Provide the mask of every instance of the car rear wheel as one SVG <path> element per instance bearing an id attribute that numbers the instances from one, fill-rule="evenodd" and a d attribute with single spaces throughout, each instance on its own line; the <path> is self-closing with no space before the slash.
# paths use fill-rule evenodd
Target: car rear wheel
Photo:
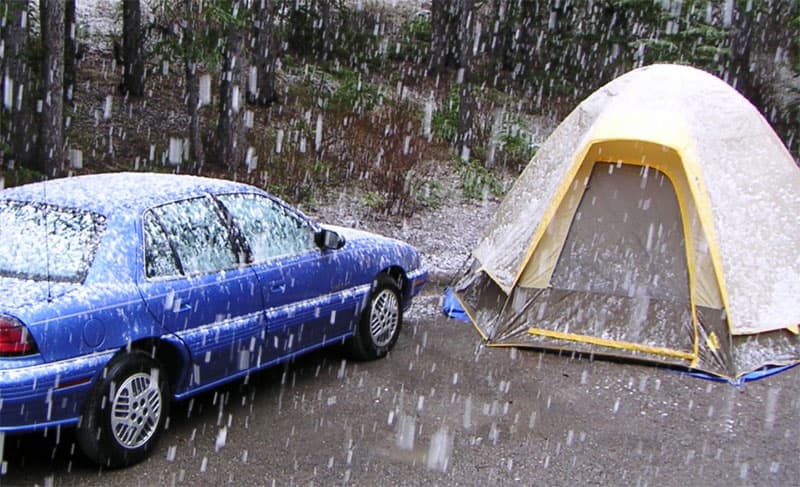
<path id="1" fill-rule="evenodd" d="M 402 324 L 402 312 L 400 288 L 394 279 L 387 275 L 383 274 L 377 278 L 366 307 L 363 312 L 354 334 L 347 343 L 347 352 L 353 358 L 359 360 L 373 360 L 385 356 L 393 347 L 397 341 Z"/>
<path id="2" fill-rule="evenodd" d="M 148 457 L 158 442 L 169 410 L 169 387 L 160 364 L 146 353 L 139 351 L 132 351 L 116 358 L 107 366 L 87 401 L 77 435 L 80 448 L 90 460 L 110 468 L 121 468 L 137 463 Z"/>

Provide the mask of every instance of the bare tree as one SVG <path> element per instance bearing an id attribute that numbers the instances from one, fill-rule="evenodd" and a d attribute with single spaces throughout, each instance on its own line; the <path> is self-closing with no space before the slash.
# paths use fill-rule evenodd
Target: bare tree
<path id="1" fill-rule="evenodd" d="M 490 56 L 489 71 L 489 77 L 494 79 L 504 70 L 510 68 L 511 55 L 514 35 L 513 24 L 516 14 L 515 9 L 517 2 L 513 0 L 493 0 L 492 4 L 489 47 L 488 49 Z"/>
<path id="2" fill-rule="evenodd" d="M 64 102 L 71 102 L 76 78 L 77 41 L 76 38 L 76 0 L 67 0 L 64 2 L 65 10 L 64 14 L 65 24 L 64 49 Z"/>
<path id="3" fill-rule="evenodd" d="M 122 55 L 124 62 L 124 69 L 122 89 L 124 93 L 137 97 L 144 95 L 145 79 L 145 73 L 142 43 L 141 8 L 140 0 L 123 0 L 123 44 Z"/>
<path id="4" fill-rule="evenodd" d="M 29 39 L 28 2 L 5 2 L 1 7 L 3 43 L 2 72 L 0 76 L 3 98 L 2 111 L 3 115 L 0 124 L 2 135 L 0 142 L 4 149 L 6 161 L 11 165 L 31 167 L 31 161 L 35 156 L 36 138 L 37 130 L 32 128 L 34 122 L 31 107 L 31 81 L 30 68 L 27 57 Z"/>
<path id="5" fill-rule="evenodd" d="M 319 41 L 320 47 L 320 56 L 322 60 L 327 60 L 332 52 L 333 30 L 332 21 L 333 23 L 331 4 L 331 0 L 321 0 L 317 8 L 319 16 L 319 33 L 320 37 Z"/>
<path id="6" fill-rule="evenodd" d="M 244 33 L 245 3 L 241 0 L 234 0 L 232 3 L 231 20 L 227 23 L 224 44 L 222 67 L 220 75 L 219 92 L 220 100 L 218 122 L 216 132 L 216 155 L 217 161 L 224 164 L 233 169 L 240 167 L 244 163 L 245 145 L 243 111 L 243 97 L 246 87 L 244 76 L 247 57 L 243 51 L 245 37 Z"/>
<path id="7" fill-rule="evenodd" d="M 197 73 L 199 61 L 198 49 L 196 48 L 197 18 L 199 14 L 195 0 L 184 0 L 183 4 L 184 10 L 184 27 L 182 35 L 180 48 L 184 64 L 187 111 L 190 117 L 189 130 L 189 159 L 198 170 L 205 164 L 205 156 L 201 133 L 200 104 L 199 83 Z"/>
<path id="8" fill-rule="evenodd" d="M 459 123 L 457 139 L 457 144 L 460 150 L 461 156 L 465 161 L 469 159 L 472 142 L 472 128 L 475 106 L 472 91 L 472 80 L 474 73 L 474 58 L 473 47 L 475 43 L 475 18 L 474 0 L 457 0 L 456 13 L 458 20 L 457 45 L 460 70 L 459 78 L 460 82 L 459 99 Z"/>
<path id="9" fill-rule="evenodd" d="M 266 106 L 274 102 L 277 98 L 275 86 L 275 72 L 278 56 L 278 46 L 274 23 L 276 4 L 276 0 L 255 0 L 252 8 L 254 17 L 254 47 L 253 62 L 256 74 L 256 82 L 254 87 L 249 87 L 250 91 L 248 95 L 250 101 L 262 106 Z"/>
<path id="10" fill-rule="evenodd" d="M 64 162 L 63 107 L 64 39 L 64 5 L 63 0 L 40 0 L 40 11 L 43 51 L 44 49 L 43 70 L 43 96 L 40 123 L 41 140 L 39 145 L 40 153 L 36 168 L 42 172 L 49 174 L 61 169 Z"/>
<path id="11" fill-rule="evenodd" d="M 753 76 L 751 63 L 753 40 L 754 15 L 751 9 L 737 9 L 734 15 L 734 22 L 729 32 L 729 37 L 731 44 L 731 67 L 732 81 L 735 88 L 754 103 L 758 103 L 762 100 L 755 100 L 756 93 L 753 88 Z"/>
<path id="12" fill-rule="evenodd" d="M 431 4 L 431 17 L 432 27 L 431 50 L 429 69 L 432 73 L 437 73 L 448 67 L 454 67 L 457 63 L 458 27 L 459 23 L 458 12 L 461 0 L 433 0 Z"/>

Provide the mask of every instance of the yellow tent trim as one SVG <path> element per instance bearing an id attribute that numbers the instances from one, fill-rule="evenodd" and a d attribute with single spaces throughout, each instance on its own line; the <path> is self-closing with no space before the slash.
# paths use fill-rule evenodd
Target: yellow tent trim
<path id="1" fill-rule="evenodd" d="M 716 333 L 712 331 L 708 336 L 706 340 L 707 346 L 714 352 L 718 351 L 720 347 L 719 340 Z"/>
<path id="2" fill-rule="evenodd" d="M 529 334 L 542 336 L 557 339 L 592 344 L 612 348 L 658 355 L 690 361 L 696 360 L 695 354 L 659 347 L 648 346 L 634 343 L 609 340 L 596 337 L 532 328 L 526 330 Z"/>
<path id="3" fill-rule="evenodd" d="M 555 216 L 558 208 L 568 193 L 569 189 L 580 169 L 592 145 L 590 142 L 583 145 L 581 150 L 576 153 L 568 170 L 559 182 L 558 186 L 535 231 L 531 239 L 529 240 L 526 252 L 516 273 L 509 289 L 505 289 L 500 283 L 502 281 L 497 281 L 507 294 L 516 286 L 523 274 L 546 230 Z"/>

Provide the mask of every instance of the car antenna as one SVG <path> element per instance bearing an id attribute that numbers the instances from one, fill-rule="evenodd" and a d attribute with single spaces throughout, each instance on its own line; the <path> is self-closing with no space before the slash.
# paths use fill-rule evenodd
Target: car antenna
<path id="1" fill-rule="evenodd" d="M 45 162 L 45 173 L 43 182 L 43 192 L 44 206 L 43 210 L 44 218 L 44 232 L 45 254 L 46 275 L 47 291 L 47 303 L 53 302 L 51 285 L 50 264 L 48 217 L 48 209 L 49 207 L 47 195 L 47 189 L 48 173 L 47 162 Z"/>

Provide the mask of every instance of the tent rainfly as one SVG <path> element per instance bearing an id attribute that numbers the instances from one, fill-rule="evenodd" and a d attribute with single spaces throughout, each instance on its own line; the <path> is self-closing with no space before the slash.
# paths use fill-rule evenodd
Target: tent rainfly
<path id="1" fill-rule="evenodd" d="M 491 226 L 472 253 L 471 265 L 452 288 L 455 296 L 484 339 L 492 345 L 547 348 L 659 362 L 692 369 L 735 381 L 763 367 L 792 365 L 800 362 L 800 168 L 766 121 L 751 104 L 720 79 L 690 66 L 654 65 L 634 70 L 612 81 L 584 100 L 547 139 L 504 199 Z"/>

